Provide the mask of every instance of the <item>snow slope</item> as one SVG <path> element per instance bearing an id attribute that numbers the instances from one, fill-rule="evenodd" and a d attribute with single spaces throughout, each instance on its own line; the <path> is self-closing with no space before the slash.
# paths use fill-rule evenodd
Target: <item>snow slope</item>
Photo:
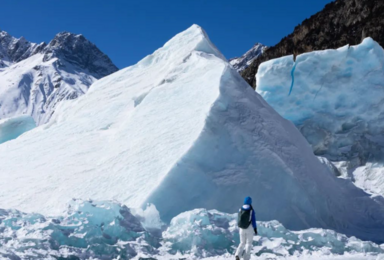
<path id="1" fill-rule="evenodd" d="M 384 51 L 381 46 L 370 38 L 366 38 L 359 46 L 346 46 L 339 49 L 313 52 L 299 55 L 294 63 L 292 55 L 263 63 L 260 67 L 257 76 L 258 87 L 257 92 L 281 115 L 294 123 L 312 146 L 315 154 L 326 157 L 332 161 L 348 161 L 345 170 L 358 186 L 363 188 L 372 193 L 384 195 L 384 176 L 381 172 L 383 168 L 377 166 L 384 162 L 384 134 L 383 129 L 384 105 L 383 101 L 384 91 Z M 365 169 L 355 170 L 357 166 Z"/>
<path id="2" fill-rule="evenodd" d="M 65 32 L 57 34 L 55 37 L 48 45 L 44 43 L 38 45 L 33 43 L 27 42 L 24 38 L 17 39 L 11 36 L 2 30 L 0 33 L 0 59 L 3 65 L 0 69 L 0 119 L 22 115 L 24 114 L 32 116 L 38 125 L 48 122 L 55 110 L 56 105 L 62 100 L 74 99 L 84 94 L 88 89 L 91 84 L 101 77 L 108 75 L 117 70 L 107 56 L 103 54 L 100 50 L 81 35 L 76 35 Z"/>
<path id="3" fill-rule="evenodd" d="M 0 190 L 1 207 L 18 209 L 29 212 L 36 211 L 45 214 L 56 214 L 62 210 L 64 204 L 72 198 L 116 199 L 132 207 L 138 207 L 150 202 L 155 204 L 164 220 L 168 221 L 179 212 L 201 207 L 229 212 L 234 212 L 247 194 L 253 197 L 259 220 L 277 219 L 289 228 L 326 227 L 347 234 L 380 242 L 384 240 L 384 202 L 379 199 L 373 199 L 347 181 L 338 179 L 313 155 L 311 148 L 293 124 L 283 119 L 258 95 L 247 84 L 229 64 L 211 42 L 201 28 L 195 25 L 174 37 L 161 48 L 135 65 L 117 72 L 94 83 L 86 94 L 76 100 L 61 102 L 49 124 L 39 127 L 16 139 L 0 145 Z"/>
<path id="4" fill-rule="evenodd" d="M 234 259 L 233 255 L 239 242 L 239 233 L 236 222 L 236 214 L 227 214 L 215 210 L 197 209 L 183 213 L 173 218 L 169 226 L 164 226 L 159 218 L 159 214 L 153 204 L 143 211 L 131 209 L 116 202 L 104 201 L 87 201 L 75 200 L 70 202 L 68 208 L 61 216 L 49 217 L 37 213 L 29 214 L 14 210 L 0 210 L 0 258 L 13 259 L 57 259 L 61 257 L 67 259 L 207 259 Z M 349 238 L 343 235 L 330 230 L 318 229 L 311 229 L 299 231 L 289 231 L 277 221 L 257 222 L 259 235 L 254 237 L 252 252 L 252 259 L 369 259 L 384 260 L 384 247 L 368 241 L 362 241 L 353 237 Z M 148 227 L 148 223 L 157 223 Z"/>
<path id="5" fill-rule="evenodd" d="M 38 125 L 48 122 L 55 110 L 56 105 L 62 100 L 73 99 L 84 94 L 92 83 L 97 79 L 84 71 L 78 71 L 69 63 L 65 61 L 61 61 L 55 58 L 43 63 L 44 54 L 36 54 L 31 57 L 16 64 L 11 66 L 6 70 L 0 73 L 0 118 L 5 118 L 24 114 L 32 116 Z"/>
<path id="6" fill-rule="evenodd" d="M 256 43 L 252 48 L 243 55 L 240 57 L 230 59 L 229 62 L 239 73 L 248 67 L 254 60 L 255 59 L 263 53 L 268 47 L 262 44 L 258 43 Z"/>

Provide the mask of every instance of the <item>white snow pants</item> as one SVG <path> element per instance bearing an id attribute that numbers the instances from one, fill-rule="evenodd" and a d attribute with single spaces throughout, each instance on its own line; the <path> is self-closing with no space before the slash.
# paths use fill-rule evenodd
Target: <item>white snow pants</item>
<path id="1" fill-rule="evenodd" d="M 240 239 L 240 243 L 238 247 L 236 252 L 236 256 L 240 256 L 239 257 L 244 259 L 245 260 L 249 260 L 250 258 L 251 251 L 253 242 L 253 238 L 254 232 L 252 224 L 246 229 L 239 228 Z M 245 247 L 245 252 L 244 250 Z"/>

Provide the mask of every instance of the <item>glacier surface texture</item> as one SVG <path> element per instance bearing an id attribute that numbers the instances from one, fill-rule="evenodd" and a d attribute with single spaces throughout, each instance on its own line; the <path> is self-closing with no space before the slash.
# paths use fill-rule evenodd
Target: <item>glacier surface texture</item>
<path id="1" fill-rule="evenodd" d="M 149 205 L 145 210 L 131 209 L 116 202 L 106 201 L 92 201 L 72 200 L 63 214 L 55 217 L 49 217 L 36 213 L 28 214 L 15 210 L 6 210 L 0 209 L 0 258 L 5 259 L 134 259 L 221 259 L 234 258 L 233 254 L 239 242 L 236 214 L 227 214 L 215 210 L 197 209 L 183 213 L 173 218 L 169 225 L 162 224 L 157 211 L 153 205 Z M 365 242 L 353 237 L 349 238 L 343 235 L 330 230 L 318 229 L 311 229 L 300 231 L 291 231 L 287 229 L 277 221 L 258 222 L 259 236 L 254 237 L 252 253 L 252 259 L 374 259 L 378 260 L 384 258 L 384 245 L 380 245 L 370 242 Z"/>

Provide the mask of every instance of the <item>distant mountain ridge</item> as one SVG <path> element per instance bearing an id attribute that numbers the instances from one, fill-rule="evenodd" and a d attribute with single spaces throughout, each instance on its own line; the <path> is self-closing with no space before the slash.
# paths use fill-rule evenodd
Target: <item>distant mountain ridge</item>
<path id="1" fill-rule="evenodd" d="M 47 45 L 44 43 L 39 45 L 35 43 L 28 42 L 24 37 L 18 39 L 10 35 L 6 32 L 0 30 L 0 71 L 9 66 L 15 63 L 25 59 L 35 54 Z"/>
<path id="2" fill-rule="evenodd" d="M 23 37 L 17 39 L 4 31 L 0 31 L 0 119 L 23 115 L 31 115 L 38 125 L 48 122 L 56 106 L 61 100 L 74 99 L 84 94 L 93 82 L 118 70 L 111 60 L 92 43 L 83 36 L 67 32 L 58 33 L 51 42 L 47 44 L 43 42 L 39 44 L 29 42 Z"/>
<path id="3" fill-rule="evenodd" d="M 54 38 L 44 49 L 44 61 L 48 61 L 54 58 L 61 58 L 66 60 L 72 64 L 76 65 L 83 69 L 88 70 L 94 77 L 98 78 L 106 76 L 118 70 L 118 69 L 112 62 L 107 55 L 103 53 L 92 43 L 82 35 L 77 35 L 67 32 L 62 32 L 57 34 Z"/>
<path id="4" fill-rule="evenodd" d="M 244 79 L 254 88 L 256 88 L 256 81 L 255 76 L 261 63 L 276 58 L 293 54 L 295 58 L 299 54 L 316 50 L 334 49 L 348 44 L 353 45 L 359 44 L 365 37 L 371 37 L 383 47 L 384 45 L 384 1 L 380 0 L 337 0 L 327 4 L 323 10 L 303 21 L 301 25 L 297 26 L 291 34 L 285 37 L 276 45 L 268 49 L 261 55 L 257 58 L 241 73 Z"/>
<path id="5" fill-rule="evenodd" d="M 243 55 L 240 57 L 233 58 L 229 60 L 229 63 L 239 72 L 241 72 L 249 66 L 254 60 L 255 59 L 261 55 L 268 47 L 260 43 L 256 43 L 252 48 Z"/>

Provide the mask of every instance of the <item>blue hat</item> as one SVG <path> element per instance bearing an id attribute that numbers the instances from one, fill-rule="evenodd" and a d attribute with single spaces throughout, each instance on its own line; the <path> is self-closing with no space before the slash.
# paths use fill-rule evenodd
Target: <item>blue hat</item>
<path id="1" fill-rule="evenodd" d="M 252 203 L 252 198 L 250 197 L 246 197 L 244 200 L 244 204 L 247 205 L 251 205 Z"/>

